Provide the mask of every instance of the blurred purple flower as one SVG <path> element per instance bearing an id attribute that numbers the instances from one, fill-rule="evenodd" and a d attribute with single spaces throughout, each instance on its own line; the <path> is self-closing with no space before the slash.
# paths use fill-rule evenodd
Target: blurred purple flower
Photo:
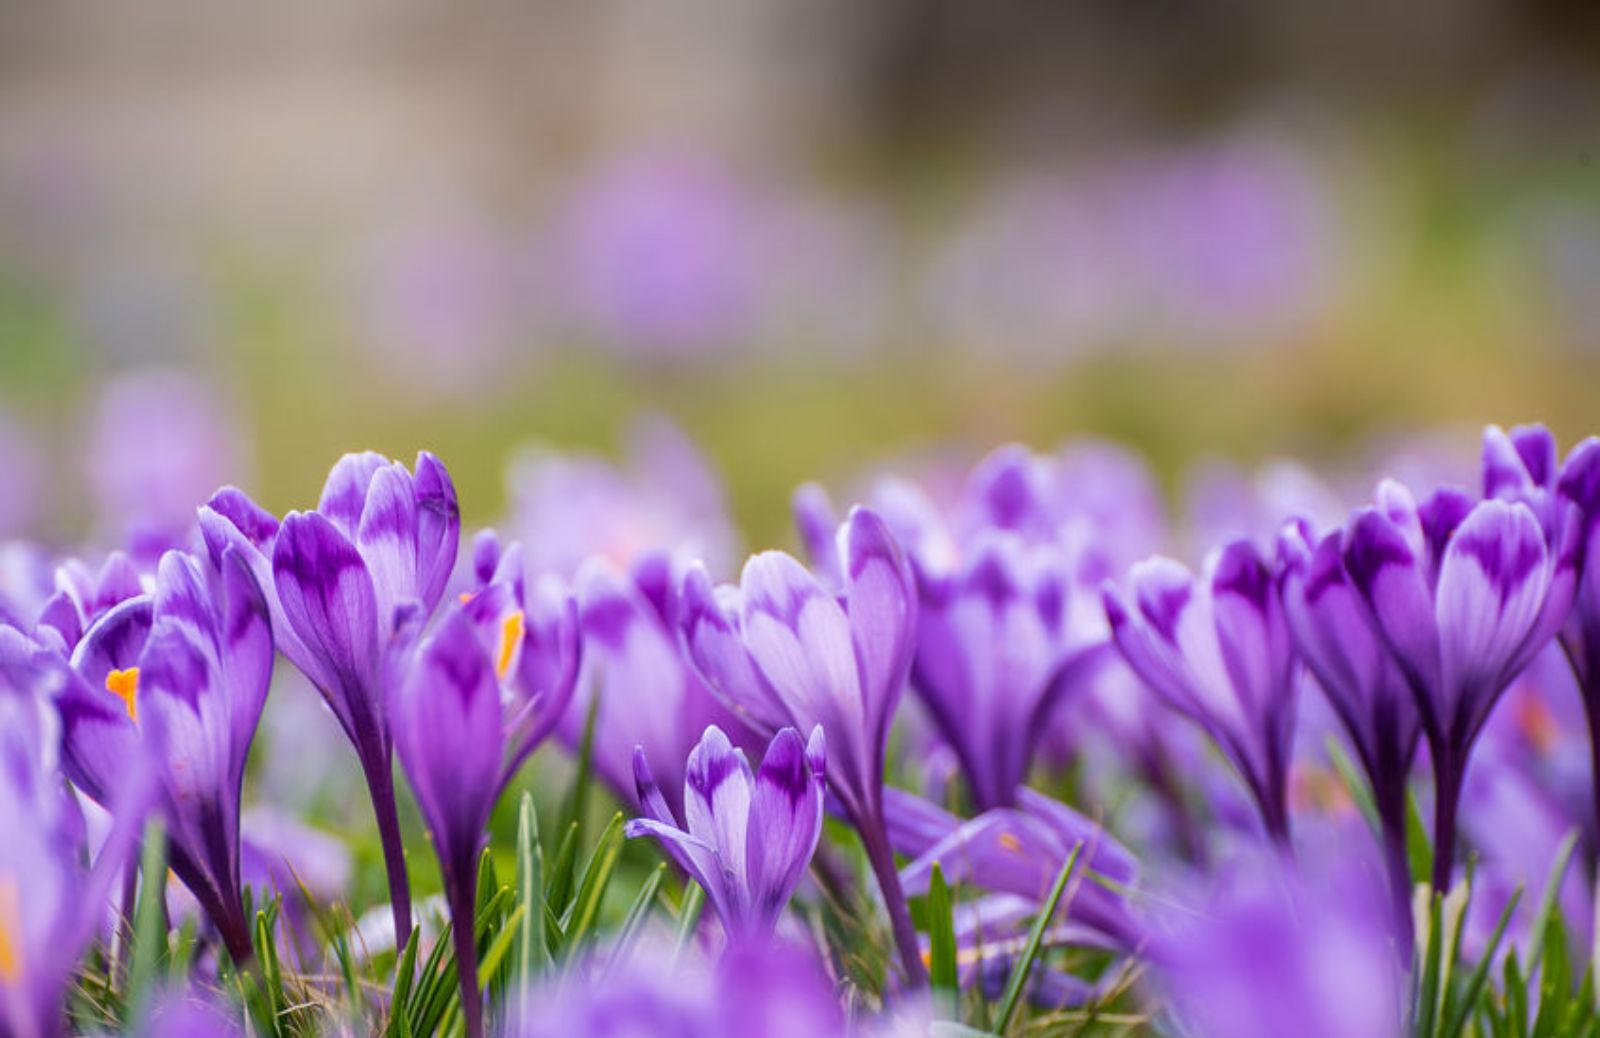
<path id="1" fill-rule="evenodd" d="M 669 948 L 650 943 L 634 951 L 626 961 L 598 977 L 554 982 L 523 996 L 512 994 L 511 1004 L 526 1003 L 530 1012 L 506 1033 L 517 1038 L 567 1038 L 574 1035 L 615 1038 L 651 1035 L 660 1038 L 804 1038 L 848 1033 L 837 996 L 812 952 L 781 941 L 735 946 L 713 964 L 691 957 L 675 958 Z"/>
<path id="2" fill-rule="evenodd" d="M 237 963 L 252 957 L 250 924 L 244 916 L 239 855 L 239 818 L 245 764 L 270 683 L 274 657 L 272 633 L 264 596 L 237 548 L 224 550 L 215 569 L 202 559 L 172 551 L 161 559 L 154 592 L 126 600 L 105 613 L 85 635 L 71 656 L 79 678 L 61 694 L 67 775 L 89 796 L 109 809 L 132 758 L 148 753 L 159 777 L 171 844 L 172 868 L 205 910 Z"/>
<path id="3" fill-rule="evenodd" d="M 200 511 L 199 522 L 208 550 L 217 558 L 229 545 L 238 548 L 265 590 L 277 646 L 316 686 L 355 748 L 369 787 L 385 854 L 396 933 L 402 942 L 410 931 L 410 897 L 394 795 L 390 741 L 384 701 L 386 670 L 396 634 L 407 623 L 420 626 L 436 609 L 453 570 L 458 549 L 460 518 L 454 487 L 443 464 L 429 452 L 419 453 L 414 472 L 373 452 L 346 455 L 331 469 L 316 512 L 290 512 L 281 523 L 234 487 L 223 487 Z"/>
<path id="4" fill-rule="evenodd" d="M 1169 932 L 1152 947 L 1158 989 L 1170 1000 L 1170 1012 L 1197 1038 L 1278 1038 L 1290 1034 L 1307 1038 L 1401 1038 L 1402 974 L 1394 968 L 1382 895 L 1345 859 L 1322 877 L 1282 871 L 1282 861 L 1211 880 L 1213 891 L 1201 916 L 1173 915 Z"/>
<path id="5" fill-rule="evenodd" d="M 109 609 L 123 601 L 147 592 L 141 574 L 128 555 L 113 551 L 106 558 L 97 572 L 78 559 L 67 559 L 55 572 L 55 591 L 41 609 L 34 630 L 35 637 L 66 655 L 70 654 L 90 626 Z"/>
<path id="6" fill-rule="evenodd" d="M 1528 505 L 1495 500 L 1476 502 L 1462 492 L 1444 488 L 1419 506 L 1404 487 L 1388 481 L 1379 488 L 1378 505 L 1355 513 L 1341 538 L 1344 569 L 1410 689 L 1429 748 L 1435 776 L 1435 889 L 1448 889 L 1452 873 L 1458 800 L 1471 748 L 1496 702 L 1514 679 L 1551 640 L 1567 616 L 1575 581 L 1577 523 L 1565 522 L 1546 529 Z"/>
<path id="7" fill-rule="evenodd" d="M 728 169 L 701 158 L 645 154 L 593 170 L 568 201 L 559 234 L 560 268 L 566 272 L 562 293 L 579 328 L 626 354 L 642 358 L 674 359 L 698 355 L 730 344 L 751 330 L 758 316 L 764 284 L 760 230 L 761 211 L 749 188 Z"/>
<path id="8" fill-rule="evenodd" d="M 843 585 L 839 596 L 826 591 L 814 575 L 788 554 L 769 550 L 748 559 L 738 588 L 715 588 L 703 567 L 688 571 L 678 618 L 693 661 L 715 691 L 763 731 L 821 726 L 830 742 L 829 785 L 862 840 L 889 912 L 907 980 L 915 987 L 925 982 L 926 973 L 886 836 L 883 807 L 885 753 L 889 727 L 907 679 L 915 646 L 918 596 L 908 562 L 883 520 L 875 512 L 857 507 L 838 533 Z"/>
<path id="9" fill-rule="evenodd" d="M 243 437 L 231 410 L 215 388 L 181 372 L 153 370 L 124 375 L 102 389 L 89 420 L 88 442 L 83 454 L 94 510 L 105 535 L 150 564 L 167 548 L 189 548 L 195 520 L 194 507 L 216 487 L 239 476 L 244 454 Z"/>
<path id="10" fill-rule="evenodd" d="M 114 883 L 121 875 L 140 834 L 151 793 L 150 773 L 143 756 L 132 759 L 121 773 L 111 806 L 114 821 L 90 869 L 85 871 L 81 823 L 57 771 L 61 726 L 51 701 L 71 684 L 71 673 L 57 654 L 39 648 L 16 629 L 0 627 L 0 818 L 7 819 L 7 837 L 0 841 L 0 1032 L 20 1038 L 54 1038 L 65 1033 L 65 992 L 84 950 L 100 924 Z"/>
<path id="11" fill-rule="evenodd" d="M 825 746 L 821 727 L 814 728 L 807 745 L 793 728 L 782 729 L 773 737 L 759 771 L 753 773 L 742 751 L 735 749 L 721 730 L 712 725 L 688 758 L 683 796 L 685 825 L 674 815 L 653 780 L 643 748 L 636 751 L 634 761 L 639 801 L 648 817 L 628 822 L 628 837 L 654 837 L 678 865 L 705 889 L 733 945 L 768 940 L 811 860 L 823 827 Z"/>
<path id="12" fill-rule="evenodd" d="M 676 817 L 683 817 L 684 763 L 708 726 L 716 725 L 745 750 L 759 753 L 763 747 L 741 715 L 717 698 L 685 654 L 678 635 L 677 622 L 682 610 L 674 567 L 664 555 L 641 556 L 631 573 L 623 574 L 602 560 L 594 560 L 580 572 L 577 583 L 584 651 L 584 669 L 575 695 L 561 722 L 559 734 L 570 747 L 581 745 L 589 711 L 596 710 L 592 756 L 595 770 L 623 801 L 637 809 L 634 752 L 641 746 L 655 767 L 662 794 Z"/>
<path id="13" fill-rule="evenodd" d="M 911 858 L 900 874 L 905 891 L 912 896 L 927 892 L 933 866 L 938 863 L 949 883 L 968 882 L 988 890 L 1026 899 L 1036 906 L 1043 903 L 1068 856 L 1080 845 L 1082 866 L 1123 887 L 1132 887 L 1138 876 L 1138 864 L 1131 853 L 1099 825 L 1068 807 L 1025 786 L 1017 791 L 1016 807 L 991 809 L 966 822 L 927 802 L 895 790 L 886 799 L 895 849 Z M 1131 952 L 1140 944 L 1143 930 L 1132 914 L 1124 896 L 1096 883 L 1082 884 L 1060 911 L 1071 920 L 1100 932 L 1114 946 Z"/>
<path id="14" fill-rule="evenodd" d="M 727 513 L 721 483 L 701 452 L 682 430 L 665 418 L 651 417 L 635 422 L 629 430 L 625 464 L 617 466 L 597 458 L 551 451 L 529 452 L 513 464 L 508 478 L 511 503 L 508 530 L 524 547 L 524 558 L 532 574 L 551 572 L 571 578 L 590 557 L 600 556 L 626 568 L 643 554 L 665 551 L 685 560 L 702 560 L 715 574 L 725 574 L 734 562 L 738 539 Z"/>
<path id="15" fill-rule="evenodd" d="M 1198 579 L 1180 563 L 1159 557 L 1135 566 L 1130 576 L 1132 603 L 1108 584 L 1104 603 L 1114 639 L 1128 665 L 1171 707 L 1202 727 L 1232 763 L 1254 798 L 1267 834 L 1285 844 L 1289 835 L 1287 780 L 1297 687 L 1294 677 L 1294 652 L 1277 591 L 1273 568 L 1249 541 L 1234 541 L 1209 558 L 1204 576 Z"/>

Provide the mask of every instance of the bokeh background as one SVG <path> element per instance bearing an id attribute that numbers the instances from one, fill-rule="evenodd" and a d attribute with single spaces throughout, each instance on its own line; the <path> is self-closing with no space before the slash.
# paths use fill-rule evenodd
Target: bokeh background
<path id="1" fill-rule="evenodd" d="M 789 489 L 802 478 L 844 479 L 871 458 L 1021 439 L 1042 448 L 1079 433 L 1114 437 L 1145 451 L 1176 493 L 1191 461 L 1220 457 L 1249 467 L 1285 454 L 1331 465 L 1440 428 L 1468 453 L 1481 422 L 1544 419 L 1567 441 L 1600 428 L 1600 7 L 1577 0 L 1319 3 L 1275 0 L 929 0 L 588 0 L 362 0 L 260 4 L 9 0 L 0 19 L 0 533 L 111 539 L 129 516 L 191 508 L 214 481 L 241 482 L 274 511 L 308 503 L 342 450 L 438 451 L 454 471 L 469 523 L 501 514 L 510 459 L 529 442 L 614 452 L 633 416 L 663 412 L 699 440 L 728 481 L 733 512 L 756 542 L 784 539 Z"/>

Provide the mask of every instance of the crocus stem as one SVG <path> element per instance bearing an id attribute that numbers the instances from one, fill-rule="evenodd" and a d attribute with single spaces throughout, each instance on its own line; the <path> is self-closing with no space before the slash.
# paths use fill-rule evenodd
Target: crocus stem
<path id="1" fill-rule="evenodd" d="M 1434 850 L 1432 882 L 1434 892 L 1442 894 L 1448 893 L 1451 881 L 1455 846 L 1456 820 L 1461 792 L 1462 778 L 1461 770 L 1449 748 L 1430 743 L 1434 763 L 1435 787 Z"/>
<path id="2" fill-rule="evenodd" d="M 363 767 L 375 813 L 386 868 L 395 932 L 396 947 L 403 947 L 410 935 L 412 926 L 411 903 L 391 765 L 388 753 L 383 752 L 379 761 L 363 761 Z"/>
<path id="3" fill-rule="evenodd" d="M 446 877 L 446 883 L 451 892 L 449 899 L 452 919 L 452 940 L 456 959 L 461 1002 L 466 1029 L 466 1038 L 483 1038 L 483 1001 L 478 989 L 478 969 L 475 927 L 476 891 L 477 874 L 469 863 L 465 868 L 455 869 L 460 875 Z"/>
<path id="4" fill-rule="evenodd" d="M 889 846 L 882 820 L 866 819 L 857 825 L 868 860 L 880 889 L 890 920 L 895 941 L 899 951 L 908 987 L 914 989 L 926 988 L 928 980 L 917 935 L 900 881 L 892 850 Z"/>
<path id="5" fill-rule="evenodd" d="M 1583 690 L 1583 698 L 1589 733 L 1591 754 L 1592 808 L 1596 813 L 1592 837 L 1595 853 L 1600 857 L 1600 689 L 1592 689 L 1586 686 Z"/>
<path id="6" fill-rule="evenodd" d="M 1411 876 L 1406 845 L 1406 798 L 1404 780 L 1377 783 L 1376 804 L 1380 823 L 1394 915 L 1398 956 L 1404 968 L 1410 969 L 1414 943 L 1414 923 L 1411 906 Z"/>

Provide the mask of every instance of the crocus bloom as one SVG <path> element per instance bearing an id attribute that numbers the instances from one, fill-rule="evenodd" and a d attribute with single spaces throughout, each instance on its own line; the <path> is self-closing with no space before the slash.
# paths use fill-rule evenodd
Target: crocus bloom
<path id="1" fill-rule="evenodd" d="M 1159 557 L 1135 566 L 1130 575 L 1133 597 L 1131 605 L 1115 588 L 1106 588 L 1105 605 L 1114 640 L 1130 667 L 1170 706 L 1202 727 L 1234 766 L 1254 798 L 1267 833 L 1280 843 L 1288 840 L 1287 777 L 1295 710 L 1294 654 L 1270 565 L 1249 541 L 1235 541 L 1211 557 L 1200 580 L 1179 562 Z"/>
<path id="2" fill-rule="evenodd" d="M 25 1038 L 52 1038 L 63 1033 L 65 989 L 103 914 L 112 887 L 137 841 L 149 796 L 149 773 L 142 758 L 130 759 L 115 793 L 112 828 L 90 871 L 82 869 L 81 823 L 64 791 L 57 769 L 60 725 L 50 701 L 72 678 L 63 661 L 49 651 L 42 651 L 17 630 L 0 627 L 0 818 L 6 819 L 6 837 L 0 841 L 0 1033 Z"/>
<path id="3" fill-rule="evenodd" d="M 96 572 L 79 560 L 71 558 L 58 567 L 55 576 L 55 591 L 41 609 L 34 632 L 36 638 L 65 654 L 70 654 L 88 627 L 109 609 L 121 602 L 144 593 L 145 589 L 139 570 L 128 556 L 121 552 L 111 552 Z"/>
<path id="4" fill-rule="evenodd" d="M 1098 610 L 1090 613 L 1071 577 L 1066 553 L 1052 547 L 1027 548 L 1015 537 L 995 532 L 976 541 L 964 566 L 947 576 L 916 568 L 920 599 L 918 635 L 912 682 L 945 738 L 957 752 L 979 810 L 1010 805 L 1027 773 L 1039 740 L 1062 695 L 1094 674 L 1108 651 Z"/>
<path id="5" fill-rule="evenodd" d="M 771 551 L 755 555 L 745 564 L 739 589 L 715 590 L 703 569 L 691 569 L 685 582 L 680 621 L 693 661 L 715 690 L 763 730 L 824 728 L 830 744 L 829 784 L 861 838 L 884 897 L 908 981 L 920 985 L 926 974 L 886 835 L 883 807 L 884 758 L 890 722 L 903 690 L 913 655 L 917 613 L 916 590 L 908 563 L 883 521 L 872 510 L 856 508 L 839 532 L 843 587 L 839 597 L 827 592 L 812 573 L 786 553 Z"/>
<path id="6" fill-rule="evenodd" d="M 376 453 L 347 454 L 331 469 L 316 512 L 290 512 L 281 524 L 234 487 L 223 488 L 200 511 L 201 530 L 214 557 L 228 545 L 240 547 L 266 593 L 278 647 L 317 687 L 355 748 L 368 784 L 385 855 L 397 940 L 410 933 L 410 899 L 395 800 L 384 696 L 385 662 L 402 622 L 422 623 L 436 609 L 451 574 L 458 549 L 460 520 L 454 487 L 442 462 L 427 452 L 419 453 L 414 473 Z"/>
<path id="7" fill-rule="evenodd" d="M 1378 489 L 1379 506 L 1358 511 L 1343 532 L 1343 566 L 1412 693 L 1429 749 L 1435 776 L 1434 886 L 1438 891 L 1449 887 L 1454 853 L 1456 812 L 1470 749 L 1501 694 L 1562 626 L 1574 593 L 1577 523 L 1552 524 L 1553 543 L 1533 510 L 1524 504 L 1493 500 L 1475 502 L 1460 491 L 1441 489 L 1419 507 L 1406 488 L 1388 481 Z"/>
<path id="8" fill-rule="evenodd" d="M 950 882 L 971 882 L 988 890 L 1029 899 L 1036 907 L 1047 897 L 1061 867 L 1077 846 L 1084 866 L 1126 888 L 1135 884 L 1139 866 L 1133 855 L 1099 825 L 1058 801 L 1025 787 L 1017 791 L 1016 808 L 992 808 L 967 822 L 896 790 L 889 802 L 891 818 L 897 816 L 895 848 L 913 859 L 900 873 L 905 890 L 912 895 L 926 892 L 936 863 Z M 1124 950 L 1136 948 L 1142 933 L 1123 896 L 1097 884 L 1083 884 L 1062 911 L 1073 920 L 1098 931 Z"/>
<path id="9" fill-rule="evenodd" d="M 536 581 L 531 589 L 526 586 L 520 546 L 513 543 L 498 559 L 488 580 L 478 591 L 463 595 L 464 610 L 475 625 L 484 648 L 490 653 L 502 692 L 507 758 L 502 770 L 502 787 L 510 783 L 523 762 L 560 724 L 577 686 L 582 656 L 578 604 L 555 577 L 547 575 Z M 489 539 L 479 536 L 479 554 L 488 554 Z"/>
<path id="10" fill-rule="evenodd" d="M 1417 713 L 1403 675 L 1385 650 L 1344 567 L 1341 532 L 1336 530 L 1316 540 L 1305 525 L 1297 522 L 1285 525 L 1278 544 L 1284 614 L 1300 654 L 1345 729 L 1371 785 L 1381 825 L 1397 921 L 1408 945 L 1412 926 L 1410 871 L 1405 848 L 1406 783 L 1419 737 Z"/>
<path id="11" fill-rule="evenodd" d="M 680 605 L 671 562 L 664 554 L 652 552 L 640 558 L 626 575 L 604 560 L 593 560 L 581 570 L 577 580 L 584 648 L 584 674 L 561 726 L 560 735 L 569 746 L 580 745 L 591 706 L 597 709 L 592 757 L 597 774 L 625 801 L 637 807 L 633 763 L 635 748 L 642 746 L 653 764 L 662 794 L 676 816 L 683 817 L 684 764 L 708 726 L 715 725 L 749 753 L 763 749 L 739 715 L 718 699 L 684 654 L 675 624 Z"/>
<path id="12" fill-rule="evenodd" d="M 679 865 L 705 889 L 733 944 L 768 939 L 811 859 L 821 833 L 824 795 L 824 741 L 821 727 L 814 728 L 807 745 L 793 728 L 784 728 L 773 738 L 759 771 L 753 774 L 744 753 L 734 748 L 724 733 L 715 726 L 708 728 L 688 760 L 684 798 L 686 826 L 675 818 L 652 778 L 643 748 L 636 751 L 635 762 L 639 801 L 649 817 L 628 822 L 628 837 L 655 837 Z"/>
<path id="13" fill-rule="evenodd" d="M 274 651 L 266 600 L 238 549 L 223 551 L 218 568 L 181 552 L 169 552 L 160 560 L 154 595 L 131 598 L 110 609 L 85 635 L 71 658 L 80 680 L 69 685 L 60 698 L 67 774 L 88 796 L 109 809 L 131 757 L 146 751 L 155 763 L 170 831 L 172 867 L 211 918 L 234 959 L 242 962 L 252 955 L 250 927 L 243 910 L 239 858 L 239 814 L 245 765 L 271 679 Z"/>
<path id="14" fill-rule="evenodd" d="M 1401 973 L 1395 970 L 1381 896 L 1364 882 L 1360 871 L 1343 863 L 1330 876 L 1272 875 L 1273 865 L 1211 880 L 1210 903 L 1199 913 L 1172 913 L 1172 929 L 1154 944 L 1155 981 L 1187 1033 L 1202 1038 L 1274 1038 L 1290 1034 L 1312 1038 L 1399 1038 L 1403 1035 Z"/>
<path id="15" fill-rule="evenodd" d="M 501 694 L 495 667 L 479 641 L 474 624 L 460 608 L 451 608 L 402 668 L 403 673 L 393 688 L 390 705 L 393 742 L 430 832 L 440 865 L 453 924 L 452 932 L 468 1036 L 481 1038 L 483 1009 L 477 981 L 475 917 L 478 854 L 485 843 L 488 822 L 501 787 L 504 736 Z"/>
<path id="16" fill-rule="evenodd" d="M 1588 720 L 1596 832 L 1600 834 L 1600 553 L 1595 537 L 1600 531 L 1600 440 L 1592 437 L 1577 445 L 1558 468 L 1555 439 L 1544 426 L 1519 426 L 1508 433 L 1492 425 L 1484 433 L 1482 461 L 1484 496 L 1522 502 L 1535 511 L 1548 538 L 1563 536 L 1556 524 L 1574 526 L 1575 584 L 1571 611 L 1558 636 L 1577 682 Z"/>
<path id="17" fill-rule="evenodd" d="M 545 983 L 543 989 L 510 997 L 513 1004 L 523 1001 L 531 1008 L 528 1017 L 506 1033 L 517 1038 L 567 1038 L 576 1034 L 600 1038 L 634 1038 L 643 1034 L 665 1038 L 810 1038 L 848 1033 L 838 1000 L 813 951 L 777 940 L 734 946 L 714 961 L 687 954 L 680 957 L 662 942 L 645 942 L 617 966 Z"/>

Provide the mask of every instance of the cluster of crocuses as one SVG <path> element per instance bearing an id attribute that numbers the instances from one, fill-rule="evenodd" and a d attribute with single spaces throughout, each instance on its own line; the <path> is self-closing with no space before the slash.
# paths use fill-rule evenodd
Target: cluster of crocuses
<path id="1" fill-rule="evenodd" d="M 884 1001 L 894 1026 L 915 1025 L 935 935 L 916 921 L 910 900 L 949 883 L 964 892 L 951 919 L 960 987 L 993 994 L 1025 968 L 1027 998 L 1054 1009 L 1128 996 L 1124 972 L 1102 965 L 1092 974 L 1018 952 L 1040 906 L 1060 904 L 1044 944 L 1093 950 L 1100 962 L 1156 966 L 1142 998 L 1176 1024 L 1206 1035 L 1271 1034 L 1266 1022 L 1318 1018 L 1317 1035 L 1398 1034 L 1413 931 L 1407 809 L 1419 746 L 1431 767 L 1433 889 L 1457 878 L 1458 821 L 1475 746 L 1500 763 L 1524 744 L 1495 730 L 1496 705 L 1546 649 L 1563 651 L 1600 748 L 1600 558 L 1590 559 L 1600 515 L 1600 440 L 1584 441 L 1562 462 L 1548 430 L 1489 428 L 1484 437 L 1481 492 L 1446 487 L 1419 497 L 1391 480 L 1340 526 L 1286 515 L 1273 545 L 1240 538 L 1211 552 L 1199 575 L 1168 557 L 1141 559 L 1160 538 L 1154 491 L 1135 460 L 1111 448 L 1084 444 L 1050 457 L 1004 447 L 959 480 L 881 480 L 841 519 L 819 486 L 794 496 L 805 562 L 778 550 L 752 555 L 733 585 L 679 547 L 691 534 L 636 519 L 660 544 L 539 546 L 568 569 L 533 564 L 523 546 L 483 531 L 457 566 L 461 515 L 445 465 L 425 452 L 411 468 L 367 452 L 336 463 L 315 509 L 276 517 L 230 486 L 200 506 L 191 550 L 171 549 L 149 570 L 114 552 L 96 569 L 70 560 L 0 626 L 0 799 L 10 835 L 0 843 L 0 1034 L 47 1038 L 69 1027 L 65 1001 L 84 952 L 134 896 L 136 850 L 146 817 L 162 821 L 172 871 L 205 916 L 205 940 L 241 967 L 256 953 L 241 870 L 240 812 L 250 751 L 279 655 L 309 680 L 348 739 L 371 797 L 397 942 L 414 931 L 393 758 L 419 804 L 444 881 L 465 1033 L 565 1033 L 610 1016 L 703 1034 L 845 1027 L 841 955 L 789 912 L 812 870 L 831 897 L 857 883 L 881 909 L 895 953 Z M 634 815 L 627 835 L 651 838 L 712 906 L 698 974 L 677 956 L 641 956 L 606 984 L 553 983 L 533 1018 L 501 1022 L 478 982 L 477 871 L 496 801 L 547 737 L 575 746 L 587 728 L 595 772 Z M 1370 914 L 1362 894 L 1342 894 L 1332 945 L 1362 959 L 1344 992 L 1313 933 L 1318 890 L 1361 889 L 1367 855 L 1341 834 L 1352 793 L 1371 805 L 1389 893 Z M 1343 734 L 1366 788 L 1318 796 L 1323 756 L 1301 736 Z M 1516 709 L 1533 758 L 1564 739 L 1542 693 Z M 1220 891 L 1200 916 L 1170 917 L 1197 876 Z M 1600 794 L 1549 813 L 1595 836 Z M 1252 886 L 1223 864 L 1253 846 L 1273 879 Z M 1228 986 L 1269 962 L 1278 980 L 1252 1001 Z M 607 473 L 608 508 L 652 511 Z M 856 835 L 850 843 L 821 840 L 830 812 Z M 807 1008 L 791 1017 L 751 1007 L 766 996 Z M 1314 684 L 1337 727 L 1321 724 L 1304 685 Z"/>

